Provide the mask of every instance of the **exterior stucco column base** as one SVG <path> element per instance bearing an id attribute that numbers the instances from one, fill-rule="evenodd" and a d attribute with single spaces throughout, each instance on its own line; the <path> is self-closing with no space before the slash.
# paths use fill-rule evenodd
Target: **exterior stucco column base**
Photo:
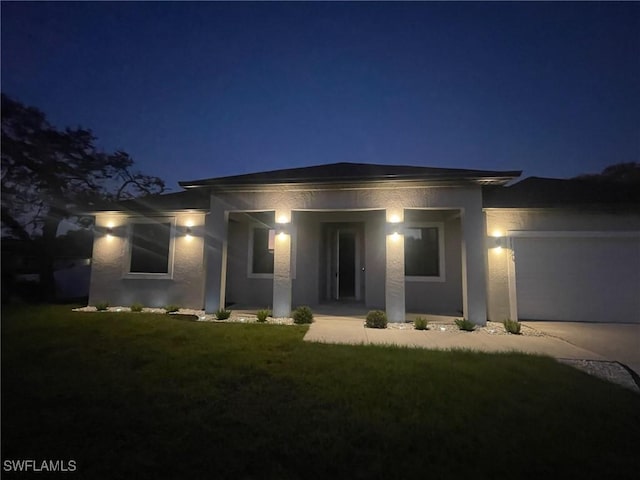
<path id="1" fill-rule="evenodd" d="M 274 246 L 274 265 L 273 288 L 273 309 L 272 313 L 274 317 L 289 317 L 291 314 L 292 290 L 291 267 L 291 232 L 285 233 L 277 233 Z"/>
<path id="2" fill-rule="evenodd" d="M 385 308 L 388 320 L 391 322 L 405 322 L 405 290 L 404 249 L 404 235 L 400 233 L 400 228 L 398 233 L 386 233 L 386 265 L 385 288 Z"/>

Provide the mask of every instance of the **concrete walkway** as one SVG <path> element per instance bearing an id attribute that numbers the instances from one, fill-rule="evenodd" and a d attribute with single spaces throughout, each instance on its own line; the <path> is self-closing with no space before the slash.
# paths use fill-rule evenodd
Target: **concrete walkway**
<path id="1" fill-rule="evenodd" d="M 364 328 L 364 319 L 352 316 L 314 315 L 314 321 L 303 340 L 313 342 L 352 344 L 384 344 L 444 350 L 453 349 L 468 349 L 484 352 L 507 352 L 514 351 L 551 356 L 555 358 L 587 360 L 616 360 L 576 345 L 554 336 L 535 336 L 490 334 L 483 330 L 472 332 L 450 331 L 441 331 L 438 327 L 425 331 L 420 331 L 409 328 L 405 329 L 390 328 L 386 329 L 376 329 Z"/>
<path id="2" fill-rule="evenodd" d="M 574 346 L 597 353 L 610 360 L 620 362 L 640 374 L 640 324 L 627 324 L 567 322 L 529 321 L 522 324 L 549 335 L 562 340 Z"/>

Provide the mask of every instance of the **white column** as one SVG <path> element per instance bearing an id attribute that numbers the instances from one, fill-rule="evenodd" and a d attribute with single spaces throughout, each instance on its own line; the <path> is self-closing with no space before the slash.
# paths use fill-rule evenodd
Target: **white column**
<path id="1" fill-rule="evenodd" d="M 205 223 L 205 260 L 206 268 L 205 291 L 205 311 L 208 313 L 214 313 L 219 309 L 225 307 L 227 256 L 228 214 L 220 203 L 219 204 L 214 197 L 212 200 L 210 213 L 206 216 Z"/>
<path id="2" fill-rule="evenodd" d="M 487 320 L 486 289 L 486 257 L 485 224 L 480 202 L 475 206 L 466 208 L 462 213 L 461 219 L 462 233 L 462 272 L 463 306 L 464 317 L 477 325 L 485 325 Z"/>
<path id="3" fill-rule="evenodd" d="M 292 292 L 291 265 L 292 258 L 291 251 L 291 210 L 276 210 L 275 214 L 276 222 L 276 232 L 274 248 L 273 300 L 273 317 L 289 317 L 291 313 Z"/>
<path id="4" fill-rule="evenodd" d="M 394 229 L 393 225 L 402 226 L 404 209 L 387 209 L 386 214 L 387 223 L 385 232 L 386 238 L 386 258 L 385 291 L 385 308 L 388 320 L 391 322 L 404 322 L 405 318 L 405 281 L 404 258 L 404 235 L 401 228 Z"/>

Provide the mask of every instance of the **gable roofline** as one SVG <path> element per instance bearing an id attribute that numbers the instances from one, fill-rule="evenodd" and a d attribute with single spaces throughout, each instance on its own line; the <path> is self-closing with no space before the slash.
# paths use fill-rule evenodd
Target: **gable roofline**
<path id="1" fill-rule="evenodd" d="M 417 183 L 435 185 L 449 185 L 470 183 L 482 185 L 503 185 L 520 176 L 522 171 L 496 171 L 393 165 L 342 162 L 336 163 L 252 173 L 246 174 L 189 181 L 182 181 L 178 184 L 185 189 L 208 188 L 215 190 L 235 190 L 256 187 L 261 188 L 288 185 L 344 186 L 386 184 L 393 182 Z"/>

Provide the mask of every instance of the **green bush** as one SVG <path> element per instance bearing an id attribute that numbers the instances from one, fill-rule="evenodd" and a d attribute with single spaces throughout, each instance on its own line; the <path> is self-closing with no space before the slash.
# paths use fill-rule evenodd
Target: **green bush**
<path id="1" fill-rule="evenodd" d="M 95 305 L 97 311 L 107 311 L 109 307 L 109 303 L 107 302 L 100 302 Z"/>
<path id="2" fill-rule="evenodd" d="M 460 319 L 456 319 L 455 322 L 459 329 L 465 331 L 471 331 L 475 330 L 476 326 L 474 323 L 466 319 L 462 318 Z"/>
<path id="3" fill-rule="evenodd" d="M 216 319 L 220 320 L 224 320 L 228 319 L 231 315 L 232 311 L 230 310 L 223 309 L 219 309 L 216 313 L 215 315 Z"/>
<path id="4" fill-rule="evenodd" d="M 418 316 L 414 321 L 414 328 L 417 330 L 428 330 L 428 320 L 425 318 Z"/>
<path id="5" fill-rule="evenodd" d="M 180 306 L 175 304 L 170 304 L 164 307 L 166 313 L 174 313 L 179 311 L 180 310 Z"/>
<path id="6" fill-rule="evenodd" d="M 293 317 L 294 323 L 299 324 L 309 324 L 313 322 L 313 315 L 311 309 L 307 306 L 299 306 L 293 313 Z"/>
<path id="7" fill-rule="evenodd" d="M 385 312 L 380 310 L 373 310 L 368 312 L 365 323 L 366 327 L 371 328 L 376 328 L 383 329 L 387 327 L 387 317 Z"/>
<path id="8" fill-rule="evenodd" d="M 267 309 L 260 309 L 262 310 L 258 310 L 256 314 L 258 322 L 262 323 L 266 322 L 267 318 L 271 315 L 271 311 Z"/>
<path id="9" fill-rule="evenodd" d="M 503 323 L 505 330 L 510 333 L 515 334 L 517 335 L 521 333 L 521 325 L 519 321 L 515 320 L 506 319 Z"/>
<path id="10" fill-rule="evenodd" d="M 143 304 L 139 303 L 133 303 L 130 308 L 132 312 L 142 312 L 143 308 L 144 308 Z"/>

